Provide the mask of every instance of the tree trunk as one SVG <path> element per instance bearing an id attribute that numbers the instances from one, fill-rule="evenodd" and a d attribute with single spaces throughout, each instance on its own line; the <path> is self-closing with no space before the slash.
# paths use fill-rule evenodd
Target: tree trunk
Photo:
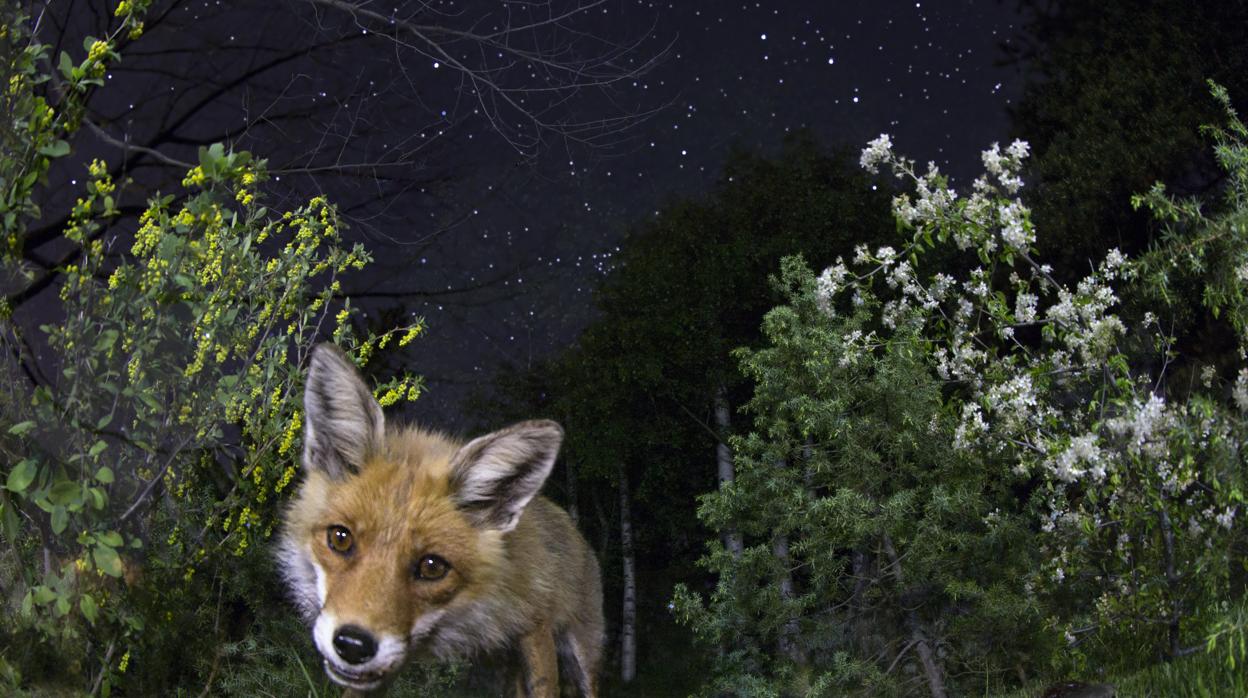
<path id="1" fill-rule="evenodd" d="M 1167 621 L 1167 645 L 1165 653 L 1166 660 L 1172 660 L 1181 655 L 1180 636 L 1180 627 L 1182 612 L 1179 590 L 1180 575 L 1176 571 L 1175 564 L 1173 527 L 1166 507 L 1168 502 L 1164 491 L 1160 493 L 1161 503 L 1158 514 L 1163 543 L 1167 594 L 1170 596 L 1171 613 Z"/>
<path id="2" fill-rule="evenodd" d="M 610 541 L 610 534 L 612 527 L 609 521 L 609 517 L 602 500 L 599 487 L 590 488 L 591 498 L 599 528 L 600 543 L 597 550 L 600 560 L 606 557 Z"/>
<path id="3" fill-rule="evenodd" d="M 623 568 L 623 594 L 621 632 L 621 682 L 630 683 L 635 678 L 636 664 L 636 593 L 635 566 L 630 508 L 630 499 L 627 472 L 621 465 L 619 479 L 621 548 Z"/>
<path id="4" fill-rule="evenodd" d="M 724 387 L 720 386 L 716 390 L 714 397 L 714 417 L 719 436 L 716 445 L 716 453 L 720 488 L 735 481 L 735 471 L 731 452 L 726 442 L 731 433 L 730 412 Z M 743 551 L 742 535 L 733 528 L 729 528 L 724 534 L 724 547 L 739 559 Z"/>
<path id="5" fill-rule="evenodd" d="M 787 535 L 777 535 L 773 540 L 773 553 L 782 566 L 784 570 L 779 583 L 779 588 L 781 599 L 786 602 L 792 601 L 795 596 L 794 584 L 790 568 L 791 564 L 789 554 Z M 787 620 L 782 627 L 778 643 L 781 654 L 794 663 L 800 665 L 804 664 L 804 657 L 798 644 L 799 626 L 798 621 L 795 617 Z"/>
<path id="6" fill-rule="evenodd" d="M 890 537 L 886 532 L 882 537 L 882 547 L 890 567 L 902 600 L 901 605 L 911 636 L 911 640 L 920 659 L 929 687 L 932 698 L 947 698 L 941 667 L 923 630 L 922 625 L 914 609 L 903 601 L 907 595 L 899 559 Z"/>
<path id="7" fill-rule="evenodd" d="M 848 605 L 848 625 L 853 643 L 864 653 L 873 654 L 879 651 L 878 642 L 880 627 L 874 621 L 865 595 L 872 581 L 872 561 L 863 544 L 859 544 L 851 552 L 851 572 L 853 579 L 853 587 Z"/>
<path id="8" fill-rule="evenodd" d="M 783 570 L 779 583 L 780 598 L 787 603 L 795 597 L 795 590 L 791 568 L 788 539 L 786 534 L 776 534 L 773 539 L 772 546 L 774 555 Z M 798 665 L 804 664 L 804 659 L 797 643 L 799 628 L 797 618 L 789 618 L 782 628 L 778 643 L 781 654 Z M 778 469 L 783 469 L 788 466 L 783 459 L 777 462 Z"/>
<path id="9" fill-rule="evenodd" d="M 570 458 L 564 458 L 565 474 L 565 480 L 567 491 L 567 511 L 574 525 L 579 528 L 579 512 L 576 482 L 574 475 L 573 464 Z"/>

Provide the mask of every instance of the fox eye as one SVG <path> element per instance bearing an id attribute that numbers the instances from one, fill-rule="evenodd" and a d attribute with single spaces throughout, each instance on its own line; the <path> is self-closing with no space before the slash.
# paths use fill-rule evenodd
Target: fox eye
<path id="1" fill-rule="evenodd" d="M 353 537 L 350 531 L 346 527 L 338 525 L 334 525 L 329 527 L 327 531 L 327 543 L 330 549 L 340 554 L 347 554 L 351 552 L 353 548 Z"/>
<path id="2" fill-rule="evenodd" d="M 415 566 L 415 576 L 422 581 L 436 581 L 441 579 L 446 576 L 450 568 L 449 563 L 440 557 L 435 555 L 425 555 Z"/>

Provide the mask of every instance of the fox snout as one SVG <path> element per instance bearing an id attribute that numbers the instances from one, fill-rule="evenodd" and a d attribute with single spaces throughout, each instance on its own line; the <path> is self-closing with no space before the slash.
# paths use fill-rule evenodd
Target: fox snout
<path id="1" fill-rule="evenodd" d="M 377 652 L 377 642 L 373 635 L 361 627 L 354 625 L 343 625 L 334 635 L 332 644 L 339 657 L 350 664 L 355 665 L 364 664 L 373 658 Z"/>
<path id="2" fill-rule="evenodd" d="M 322 613 L 316 621 L 313 632 L 315 644 L 323 659 L 327 673 L 337 684 L 363 691 L 371 691 L 380 688 L 405 662 L 407 650 L 406 643 L 385 633 L 378 634 L 356 623 L 350 622 L 341 623 L 329 613 Z"/>

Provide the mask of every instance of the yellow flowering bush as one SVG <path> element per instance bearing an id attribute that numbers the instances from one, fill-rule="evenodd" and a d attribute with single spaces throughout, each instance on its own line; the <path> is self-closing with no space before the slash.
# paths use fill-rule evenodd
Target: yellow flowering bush
<path id="1" fill-rule="evenodd" d="M 0 449 L 8 470 L 0 479 L 0 530 L 15 567 L 1 563 L 0 693 L 13 678 L 54 665 L 58 679 L 104 695 L 124 679 L 129 694 L 164 694 L 182 658 L 192 665 L 198 644 L 213 641 L 213 617 L 232 599 L 248 599 L 241 569 L 266 569 L 259 564 L 296 470 L 299 451 L 302 366 L 312 344 L 330 335 L 362 365 L 379 347 L 409 341 L 423 332 L 422 322 L 358 337 L 337 276 L 370 263 L 368 251 L 342 242 L 343 225 L 334 206 L 321 196 L 289 211 L 275 212 L 264 206 L 265 162 L 217 144 L 200 150 L 198 164 L 187 173 L 182 191 L 152 197 L 131 232 L 117 233 L 103 224 L 118 214 L 115 199 L 127 183 L 113 181 L 104 160 L 90 161 L 83 189 L 65 225 L 64 238 L 78 246 L 78 256 L 60 270 L 59 307 L 37 338 L 55 374 L 33 389 L 15 382 L 0 393 L 22 396 L 0 403 Z M 19 259 L 26 226 L 41 213 L 31 200 L 52 158 L 67 154 L 75 92 L 53 108 L 34 93 L 42 49 L 31 49 L 10 70 L 6 100 L 21 107 L 0 118 L 3 138 L 33 145 L 0 153 L 0 174 L 19 184 L 0 212 L 5 240 L 0 259 L 9 278 L 29 278 Z M 120 24 L 109 37 L 88 42 L 84 60 L 61 71 L 85 84 L 117 58 L 112 43 L 118 33 L 137 30 L 147 2 L 129 0 L 116 7 Z M 15 380 L 29 343 L 6 313 L 0 323 L 6 380 Z M 379 395 L 413 399 L 422 392 L 420 379 L 404 374 L 378 386 Z"/>

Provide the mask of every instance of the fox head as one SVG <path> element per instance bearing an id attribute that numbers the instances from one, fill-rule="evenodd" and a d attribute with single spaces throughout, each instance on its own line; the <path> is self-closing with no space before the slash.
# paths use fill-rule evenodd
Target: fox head
<path id="1" fill-rule="evenodd" d="M 564 432 L 552 421 L 526 421 L 462 444 L 415 428 L 388 428 L 381 408 L 349 359 L 332 345 L 319 345 L 312 350 L 304 396 L 304 482 L 287 512 L 279 558 L 296 602 L 313 627 L 313 637 L 331 680 L 364 692 L 384 686 L 414 650 L 453 655 L 456 642 L 455 619 L 474 614 L 491 626 L 487 601 L 508 564 L 504 542 L 550 473 Z"/>

